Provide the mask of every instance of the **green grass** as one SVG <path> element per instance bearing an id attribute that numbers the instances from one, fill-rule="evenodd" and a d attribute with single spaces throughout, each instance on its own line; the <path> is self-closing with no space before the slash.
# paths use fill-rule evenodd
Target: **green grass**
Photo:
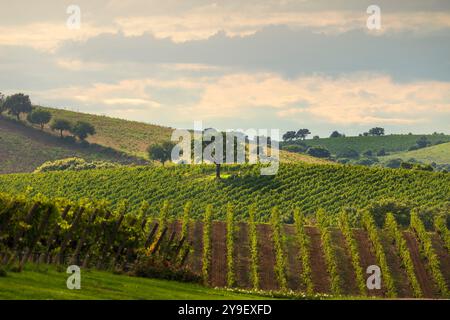
<path id="1" fill-rule="evenodd" d="M 32 172 L 43 163 L 47 161 L 53 161 L 59 159 L 74 157 L 79 157 L 88 160 L 98 160 L 127 163 L 129 162 L 125 157 L 116 153 L 111 153 L 105 152 L 96 148 L 83 148 L 79 146 L 62 142 L 59 138 L 33 128 L 4 119 L 0 117 L 0 173 L 23 172 Z"/>
<path id="2" fill-rule="evenodd" d="M 171 134 L 173 130 L 172 128 L 150 124 L 98 115 L 88 114 L 53 108 L 44 108 L 52 113 L 53 117 L 66 119 L 72 122 L 81 121 L 85 121 L 94 125 L 97 133 L 93 136 L 86 139 L 90 142 L 95 143 L 135 155 L 143 157 L 147 157 L 146 150 L 149 145 L 160 143 L 164 141 L 170 140 Z"/>
<path id="3" fill-rule="evenodd" d="M 429 164 L 434 162 L 438 164 L 450 164 L 450 143 L 441 144 L 417 150 L 405 152 L 395 153 L 385 157 L 381 157 L 380 160 L 387 160 L 399 158 L 405 161 L 407 161 L 413 158 L 421 162 Z"/>
<path id="4" fill-rule="evenodd" d="M 352 149 L 361 153 L 369 150 L 376 152 L 384 148 L 388 152 L 395 152 L 406 151 L 410 147 L 416 144 L 416 142 L 422 135 L 388 135 L 384 136 L 376 137 L 371 136 L 365 137 L 354 137 L 332 138 L 310 139 L 303 141 L 309 146 L 322 146 L 327 148 L 332 154 L 336 154 L 347 149 Z M 425 135 L 431 143 L 435 143 L 439 141 L 450 142 L 450 135 Z M 285 143 L 285 145 L 293 143 Z"/>
<path id="5" fill-rule="evenodd" d="M 257 295 L 235 293 L 223 290 L 204 287 L 199 285 L 155 279 L 140 278 L 123 275 L 116 275 L 107 272 L 90 270 L 81 272 L 81 290 L 69 290 L 66 286 L 66 281 L 69 275 L 64 272 L 58 272 L 54 266 L 29 266 L 21 273 L 8 272 L 7 277 L 0 277 L 0 299 L 31 299 L 35 300 L 50 299 L 64 300 L 69 299 L 97 300 L 104 299 L 125 300 L 129 299 L 138 300 L 179 300 L 190 299 L 194 300 L 249 299 L 268 299 Z"/>
<path id="6" fill-rule="evenodd" d="M 223 173 L 225 178 L 219 181 L 214 179 L 215 167 L 210 165 L 157 167 L 141 167 L 78 171 L 53 172 L 33 174 L 0 175 L 0 192 L 15 193 L 25 192 L 30 185 L 33 189 L 32 194 L 41 193 L 50 197 L 65 197 L 75 201 L 85 197 L 92 199 L 106 199 L 115 207 L 122 199 L 128 199 L 131 211 L 137 209 L 143 200 L 149 201 L 152 214 L 157 215 L 164 200 L 171 202 L 171 216 L 179 216 L 186 202 L 193 201 L 192 217 L 202 217 L 207 204 L 213 204 L 215 218 L 224 218 L 228 202 L 234 205 L 237 217 L 246 217 L 248 213 L 248 206 L 254 204 L 258 206 L 257 215 L 260 221 L 267 221 L 273 207 L 278 205 L 283 216 L 288 217 L 292 212 L 292 208 L 298 208 L 306 214 L 313 214 L 321 207 L 331 214 L 335 214 L 345 207 L 364 208 L 373 202 L 388 198 L 411 202 L 413 207 L 430 207 L 444 204 L 449 201 L 450 187 L 450 174 L 398 169 L 370 168 L 357 166 L 301 164 L 281 164 L 276 176 L 261 176 L 259 166 L 224 166 Z"/>

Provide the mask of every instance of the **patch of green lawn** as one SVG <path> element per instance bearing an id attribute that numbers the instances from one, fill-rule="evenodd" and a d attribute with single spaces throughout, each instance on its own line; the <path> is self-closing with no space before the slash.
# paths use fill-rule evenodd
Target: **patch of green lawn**
<path id="1" fill-rule="evenodd" d="M 102 299 L 125 300 L 129 299 L 138 300 L 167 300 L 172 299 L 179 300 L 190 299 L 194 300 L 247 299 L 267 299 L 259 296 L 229 292 L 224 290 L 208 288 L 199 285 L 155 279 L 140 278 L 123 275 L 117 275 L 107 272 L 90 270 L 81 272 L 81 290 L 69 290 L 66 286 L 66 280 L 70 275 L 56 270 L 54 266 L 27 266 L 22 273 L 8 272 L 7 277 L 0 277 L 0 299 L 31 299 L 35 300 L 52 299 L 64 300 L 71 299 Z"/>

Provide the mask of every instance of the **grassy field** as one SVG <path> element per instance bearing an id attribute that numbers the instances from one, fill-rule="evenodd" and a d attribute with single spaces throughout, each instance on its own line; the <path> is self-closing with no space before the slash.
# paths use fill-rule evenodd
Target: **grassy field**
<path id="1" fill-rule="evenodd" d="M 450 164 L 450 143 L 445 143 L 417 150 L 397 153 L 395 153 L 385 157 L 381 157 L 380 160 L 387 160 L 399 158 L 405 161 L 407 161 L 413 158 L 421 162 L 430 164 L 430 163 L 434 162 L 438 164 Z"/>
<path id="2" fill-rule="evenodd" d="M 90 142 L 95 143 L 129 153 L 135 155 L 147 158 L 146 149 L 149 145 L 160 143 L 164 141 L 170 140 L 173 129 L 167 127 L 126 120 L 104 116 L 82 113 L 59 109 L 49 108 L 44 108 L 51 112 L 54 118 L 61 118 L 66 119 L 72 122 L 81 121 L 85 121 L 94 125 L 97 133 L 93 136 L 86 139 Z"/>
<path id="3" fill-rule="evenodd" d="M 198 285 L 164 280 L 140 278 L 123 275 L 115 275 L 108 272 L 98 271 L 81 271 L 81 290 L 69 290 L 66 286 L 66 281 L 69 275 L 64 272 L 58 272 L 54 266 L 29 266 L 21 273 L 8 272 L 6 277 L 0 277 L 0 299 L 56 299 L 61 300 L 72 299 L 80 299 L 87 300 L 91 299 L 140 300 L 179 300 L 190 299 L 194 300 L 247 299 L 264 299 L 261 296 L 229 292 L 224 290 L 208 288 Z"/>
<path id="4" fill-rule="evenodd" d="M 374 137 L 370 136 L 366 137 L 352 137 L 332 138 L 310 139 L 304 141 L 305 144 L 309 146 L 322 146 L 327 148 L 332 154 L 336 154 L 347 149 L 352 149 L 361 153 L 369 150 L 376 152 L 384 148 L 388 152 L 395 152 L 406 151 L 410 147 L 416 144 L 416 141 L 423 135 L 385 135 L 387 136 Z M 450 142 L 450 135 L 425 135 L 430 142 L 435 143 L 439 141 Z"/>
<path id="5" fill-rule="evenodd" d="M 195 216 L 201 217 L 207 204 L 214 204 L 216 217 L 224 217 L 227 204 L 231 203 L 235 206 L 237 215 L 248 215 L 248 205 L 258 204 L 258 217 L 266 221 L 273 207 L 278 205 L 284 214 L 288 214 L 294 206 L 308 213 L 315 213 L 320 207 L 331 213 L 337 213 L 345 207 L 363 208 L 373 202 L 388 198 L 411 202 L 415 206 L 425 206 L 430 207 L 443 204 L 449 200 L 450 174 L 398 169 L 370 168 L 357 166 L 298 164 L 281 164 L 276 176 L 261 176 L 258 166 L 244 165 L 224 166 L 223 177 L 219 182 L 215 178 L 215 166 L 210 165 L 157 167 L 142 167 L 77 171 L 47 172 L 49 173 L 4 175 L 0 175 L 0 191 L 11 193 L 24 192 L 31 186 L 34 194 L 40 193 L 52 197 L 66 197 L 76 201 L 84 197 L 92 199 L 105 199 L 116 205 L 123 199 L 128 199 L 131 209 L 137 209 L 143 200 L 149 201 L 153 214 L 157 215 L 164 200 L 168 200 L 172 204 L 171 215 L 178 216 L 183 212 L 182 208 L 188 200 L 194 201 L 193 212 Z"/>
<path id="6" fill-rule="evenodd" d="M 139 160 L 133 161 L 129 156 L 123 155 L 117 152 L 107 152 L 101 148 L 94 147 L 84 148 L 77 145 L 64 143 L 57 137 L 44 133 L 39 130 L 0 118 L 0 173 L 23 172 L 32 172 L 44 162 L 71 157 L 80 157 L 89 160 L 99 160 L 124 163 L 139 163 Z"/>

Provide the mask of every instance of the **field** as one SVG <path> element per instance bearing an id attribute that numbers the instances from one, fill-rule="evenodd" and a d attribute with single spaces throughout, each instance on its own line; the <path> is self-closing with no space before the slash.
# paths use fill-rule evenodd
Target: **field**
<path id="1" fill-rule="evenodd" d="M 321 146 L 325 147 L 333 154 L 337 154 L 348 149 L 352 149 L 360 153 L 370 150 L 373 152 L 377 152 L 384 148 L 386 152 L 393 152 L 406 151 L 410 147 L 416 144 L 416 142 L 422 135 L 385 135 L 387 136 L 350 137 L 330 138 L 312 139 L 308 139 L 302 142 L 309 146 Z M 450 135 L 439 135 L 425 135 L 429 141 L 433 144 L 439 141 L 446 142 L 450 142 Z M 287 142 L 286 145 L 296 143 Z"/>
<path id="2" fill-rule="evenodd" d="M 146 150 L 149 145 L 160 143 L 164 141 L 170 140 L 173 129 L 166 127 L 138 122 L 90 114 L 82 113 L 59 109 L 45 108 L 51 112 L 54 118 L 61 118 L 66 119 L 72 122 L 81 121 L 85 121 L 93 124 L 96 129 L 96 135 L 88 138 L 88 141 L 141 157 L 147 157 Z"/>
<path id="3" fill-rule="evenodd" d="M 405 161 L 412 159 L 412 158 L 421 162 L 429 164 L 433 162 L 437 164 L 450 164 L 450 143 L 441 144 L 417 150 L 397 153 L 394 153 L 388 156 L 380 157 L 380 161 L 399 158 Z"/>
<path id="4" fill-rule="evenodd" d="M 29 297 L 47 298 L 167 298 L 171 289 L 176 291 L 171 298 L 204 298 L 211 293 L 211 297 L 238 298 L 234 294 L 202 288 L 196 285 L 185 285 L 165 281 L 140 279 L 110 275 L 95 270 L 125 272 L 144 277 L 170 279 L 189 279 L 209 287 L 225 287 L 274 296 L 309 298 L 370 297 L 387 298 L 449 298 L 450 274 L 450 237 L 444 215 L 434 215 L 431 233 L 426 228 L 421 215 L 412 212 L 406 227 L 402 215 L 388 213 L 380 226 L 368 211 L 340 213 L 338 227 L 332 227 L 325 212 L 321 210 L 316 212 L 314 219 L 307 219 L 301 211 L 295 210 L 293 224 L 282 224 L 278 207 L 272 208 L 270 223 L 257 223 L 254 218 L 258 208 L 249 209 L 253 213 L 244 221 L 238 219 L 232 206 L 227 207 L 227 221 L 214 221 L 213 207 L 208 206 L 201 221 L 192 216 L 192 207 L 186 205 L 179 220 L 170 219 L 167 202 L 161 208 L 157 219 L 148 215 L 149 205 L 144 203 L 137 212 L 129 211 L 125 203 L 113 211 L 106 203 L 71 202 L 66 199 L 51 199 L 40 196 L 34 198 L 0 194 L 0 268 L 8 271 L 6 278 L 2 276 L 0 297 L 13 298 Z M 55 272 L 55 264 L 61 269 L 73 264 L 81 266 L 85 290 L 78 293 L 62 289 L 64 276 Z M 383 279 L 381 287 L 372 290 L 366 287 L 365 270 L 372 265 L 380 266 Z M 40 264 L 39 269 L 28 269 L 28 263 Z M 146 286 L 155 288 L 146 294 Z"/>
<path id="5" fill-rule="evenodd" d="M 93 146 L 86 148 L 72 144 L 62 142 L 58 137 L 41 132 L 39 130 L 4 119 L 0 118 L 0 173 L 23 172 L 32 172 L 44 162 L 73 157 L 79 157 L 88 160 L 100 160 L 127 164 L 132 163 L 142 164 L 143 160 L 132 157 L 113 150 L 109 150 L 101 147 Z"/>
<path id="6" fill-rule="evenodd" d="M 98 300 L 103 299 L 112 300 L 182 300 L 186 299 L 193 300 L 216 300 L 225 299 L 229 300 L 242 299 L 262 299 L 262 297 L 255 295 L 233 293 L 224 290 L 208 288 L 199 285 L 155 279 L 146 279 L 121 275 L 115 275 L 110 272 L 91 270 L 82 273 L 81 290 L 68 290 L 66 286 L 67 275 L 64 271 L 57 271 L 56 266 L 46 265 L 28 265 L 22 273 L 9 272 L 7 276 L 0 278 L 0 300 L 5 299 L 20 300 L 24 299 L 41 300 L 55 299 L 60 300 L 89 300 L 93 299 Z"/>
<path id="7" fill-rule="evenodd" d="M 260 176 L 259 166 L 227 166 L 223 168 L 223 179 L 217 181 L 214 177 L 214 167 L 206 165 L 197 166 L 139 167 L 71 172 L 53 172 L 34 174 L 17 174 L 0 176 L 0 191 L 14 193 L 24 192 L 31 187 L 31 195 L 40 193 L 53 197 L 66 197 L 72 200 L 86 198 L 110 201 L 114 208 L 123 198 L 129 202 L 131 209 L 136 209 L 144 199 L 148 201 L 155 215 L 165 199 L 171 203 L 171 215 L 179 216 L 185 203 L 189 200 L 193 201 L 195 215 L 200 216 L 207 204 L 214 204 L 217 218 L 224 218 L 227 204 L 232 203 L 236 208 L 238 215 L 247 216 L 247 205 L 254 204 L 258 206 L 258 220 L 267 221 L 271 208 L 278 205 L 284 216 L 288 214 L 294 206 L 311 215 L 321 208 L 334 215 L 346 207 L 363 208 L 374 202 L 390 198 L 400 201 L 410 202 L 412 207 L 432 207 L 442 205 L 450 200 L 450 178 L 449 174 L 395 169 L 370 168 L 355 166 L 298 164 L 281 164 L 278 174 L 274 176 Z"/>

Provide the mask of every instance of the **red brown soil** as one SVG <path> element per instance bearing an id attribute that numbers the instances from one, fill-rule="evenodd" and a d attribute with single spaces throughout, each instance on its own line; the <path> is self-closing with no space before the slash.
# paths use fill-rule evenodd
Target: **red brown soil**
<path id="1" fill-rule="evenodd" d="M 288 287 L 295 291 L 304 291 L 305 287 L 301 280 L 302 270 L 302 266 L 301 262 L 299 258 L 299 246 L 296 240 L 295 234 L 296 234 L 294 227 L 289 225 L 285 225 L 284 230 L 286 238 L 285 249 L 286 247 L 287 263 L 288 269 L 287 273 Z"/>
<path id="2" fill-rule="evenodd" d="M 373 265 L 378 265 L 378 263 L 372 247 L 368 238 L 367 234 L 364 230 L 360 229 L 354 229 L 354 237 L 357 243 L 362 267 L 364 275 L 367 277 L 369 275 L 364 274 L 368 266 Z M 375 290 L 367 290 L 367 293 L 369 296 L 382 297 L 384 296 L 384 291 L 383 284 L 380 290 L 373 289 Z"/>
<path id="3" fill-rule="evenodd" d="M 318 229 L 313 227 L 306 227 L 305 230 L 307 234 L 310 238 L 310 244 L 312 276 L 312 280 L 314 287 L 315 292 L 320 293 L 330 293 L 330 281 L 325 260 L 322 247 L 320 233 Z"/>
<path id="4" fill-rule="evenodd" d="M 237 287 L 244 288 L 251 288 L 250 269 L 251 264 L 250 257 L 250 252 L 248 232 L 248 225 L 245 223 L 238 223 L 237 225 L 235 237 L 235 249 L 234 253 L 235 257 L 235 271 L 236 283 Z"/>
<path id="5" fill-rule="evenodd" d="M 424 297 L 429 298 L 437 297 L 436 293 L 436 289 L 433 284 L 433 280 L 432 278 L 426 269 L 425 265 L 420 253 L 419 245 L 415 236 L 410 232 L 405 231 L 403 234 L 407 243 L 413 263 L 416 275 L 417 278 L 423 293 Z"/>
<path id="6" fill-rule="evenodd" d="M 410 283 L 409 279 L 403 266 L 401 260 L 400 256 L 395 244 L 391 241 L 382 235 L 381 234 L 381 239 L 385 253 L 388 266 L 392 276 L 394 280 L 394 284 L 399 298 L 409 297 L 413 297 L 413 292 Z"/>
<path id="7" fill-rule="evenodd" d="M 274 269 L 275 263 L 275 255 L 272 237 L 272 233 L 271 226 L 267 224 L 261 224 L 257 226 L 259 261 L 259 268 L 260 284 L 260 288 L 264 290 L 275 290 L 279 288 L 279 286 Z"/>
<path id="8" fill-rule="evenodd" d="M 339 274 L 341 278 L 341 282 L 342 292 L 347 295 L 359 295 L 359 292 L 356 281 L 356 274 L 352 264 L 350 252 L 348 248 L 344 237 L 342 233 L 338 230 L 333 230 L 331 231 L 334 247 L 338 262 Z"/>
<path id="9" fill-rule="evenodd" d="M 439 236 L 438 234 L 433 234 L 432 237 L 432 241 L 433 247 L 439 259 L 442 273 L 446 281 L 447 287 L 450 288 L 450 255 L 448 254 L 448 250 L 446 249 L 442 240 Z"/>
<path id="10" fill-rule="evenodd" d="M 226 224 L 222 222 L 215 222 L 212 224 L 211 237 L 211 265 L 210 280 L 210 284 L 215 287 L 225 287 L 227 284 L 227 254 L 226 239 L 227 231 Z"/>
<path id="11" fill-rule="evenodd" d="M 190 270 L 195 273 L 200 274 L 202 273 L 202 266 L 203 244 L 203 223 L 200 221 L 196 221 L 191 223 L 188 232 L 188 238 L 192 249 L 188 257 L 187 265 Z"/>

